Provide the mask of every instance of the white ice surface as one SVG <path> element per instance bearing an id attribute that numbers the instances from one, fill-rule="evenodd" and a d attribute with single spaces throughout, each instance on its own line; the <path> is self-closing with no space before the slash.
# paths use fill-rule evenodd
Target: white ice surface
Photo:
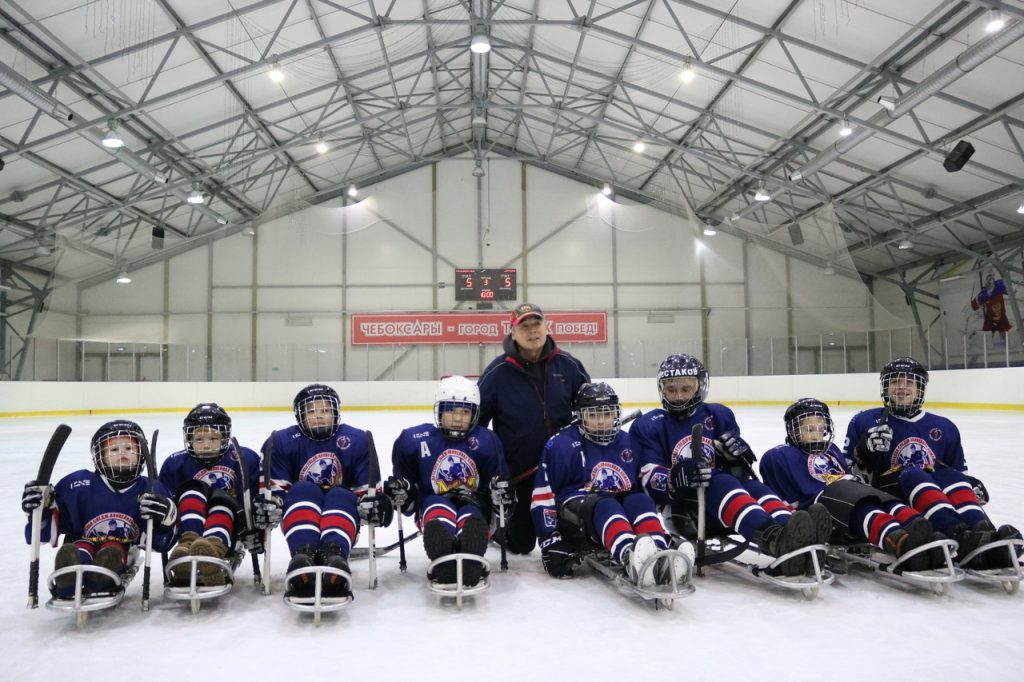
<path id="1" fill-rule="evenodd" d="M 44 608 L 26 610 L 28 558 L 19 503 L 22 484 L 34 476 L 41 454 L 58 418 L 0 419 L 0 457 L 8 476 L 0 486 L 6 510 L 0 521 L 8 550 L 0 561 L 0 679 L 13 681 L 212 680 L 400 680 L 408 682 L 439 680 L 699 680 L 876 681 L 1024 680 L 1024 592 L 1010 597 L 998 587 L 957 584 L 946 597 L 893 585 L 861 572 L 840 578 L 813 602 L 715 568 L 697 582 L 696 594 L 678 601 L 673 611 L 657 611 L 588 573 L 563 582 L 545 576 L 538 553 L 509 557 L 509 572 L 499 573 L 497 547 L 487 553 L 494 569 L 490 591 L 468 599 L 462 611 L 425 588 L 426 559 L 419 541 L 408 544 L 408 573 L 399 572 L 397 551 L 378 560 L 379 589 L 367 590 L 367 560 L 353 561 L 357 599 L 315 628 L 310 617 L 286 608 L 281 599 L 288 548 L 279 532 L 274 533 L 273 595 L 265 598 L 253 590 L 248 560 L 240 567 L 234 592 L 193 616 L 185 603 L 162 600 L 157 579 L 149 613 L 140 612 L 141 572 L 117 610 L 91 616 L 84 630 L 78 630 L 71 615 Z M 987 510 L 995 521 L 1024 527 L 1024 461 L 1018 451 L 1023 420 L 1018 413 L 947 412 L 961 429 L 972 473 L 985 480 L 993 498 Z M 348 412 L 346 422 L 374 432 L 384 476 L 390 471 L 390 445 L 402 428 L 431 419 L 426 412 Z M 758 453 L 782 441 L 781 408 L 738 408 L 735 413 L 746 437 Z M 89 467 L 88 438 L 106 416 L 64 418 L 75 429 L 56 466 L 54 480 L 75 469 Z M 291 424 L 291 413 L 233 414 L 235 434 L 243 445 L 258 449 L 270 430 Z M 130 414 L 149 433 L 160 428 L 158 460 L 181 447 L 181 415 Z M 840 439 L 854 410 L 837 408 L 834 416 Z M 42 588 L 53 563 L 54 549 L 42 547 Z M 377 532 L 380 545 L 398 539 L 395 525 Z"/>

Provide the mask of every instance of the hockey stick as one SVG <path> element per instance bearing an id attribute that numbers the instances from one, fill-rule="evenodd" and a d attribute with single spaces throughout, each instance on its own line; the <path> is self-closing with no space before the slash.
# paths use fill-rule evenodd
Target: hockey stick
<path id="1" fill-rule="evenodd" d="M 238 464 L 240 489 L 243 504 L 243 508 L 245 516 L 245 524 L 247 529 L 254 531 L 253 520 L 250 484 L 243 459 L 242 449 L 235 437 L 232 437 L 231 441 L 236 453 Z M 254 551 L 252 554 L 252 564 L 254 585 L 259 586 L 262 582 L 262 578 L 257 555 Z"/>
<path id="2" fill-rule="evenodd" d="M 146 534 L 145 559 L 142 588 L 142 611 L 149 611 L 149 601 L 151 574 L 152 544 L 152 538 L 154 530 L 154 519 L 148 518 L 146 524 Z M 159 433 L 158 429 L 153 431 L 152 448 L 147 444 L 144 438 L 141 444 L 142 453 L 145 461 L 148 479 L 146 493 L 152 494 L 157 476 L 155 453 Z"/>
<path id="3" fill-rule="evenodd" d="M 540 466 L 535 466 L 513 477 L 510 481 L 510 485 L 514 486 L 529 477 L 535 474 Z M 620 427 L 634 420 L 642 415 L 642 411 L 637 409 L 620 420 Z M 572 420 L 567 426 L 577 425 L 580 421 L 578 417 Z"/>
<path id="4" fill-rule="evenodd" d="M 403 515 L 403 511 L 400 504 L 397 513 L 398 545 L 400 554 L 399 567 L 402 573 L 406 572 L 407 566 L 405 551 L 405 547 L 404 547 L 406 540 L 404 536 L 402 517 Z M 418 531 L 413 536 L 417 535 Z"/>
<path id="5" fill-rule="evenodd" d="M 372 432 L 367 429 L 366 433 L 369 463 L 369 472 L 368 489 L 366 495 L 372 500 L 376 494 L 376 487 L 380 480 L 379 461 Z M 377 585 L 375 546 L 375 523 L 371 520 L 367 525 L 368 529 L 369 565 L 369 589 L 375 589 Z"/>
<path id="6" fill-rule="evenodd" d="M 706 490 L 703 486 L 697 488 L 697 523 L 696 572 L 699 577 L 703 577 L 706 548 Z M 703 422 L 697 422 L 692 426 L 690 449 L 691 447 L 691 457 L 704 459 L 703 442 Z"/>
<path id="7" fill-rule="evenodd" d="M 265 500 L 269 501 L 272 497 L 271 487 L 272 477 L 272 465 L 273 445 L 277 431 L 272 431 L 266 445 L 266 450 L 263 454 L 263 474 L 264 484 L 263 495 Z M 271 562 L 272 528 L 268 528 L 265 533 L 264 544 L 264 568 L 263 572 L 266 576 L 266 580 L 262 582 L 264 595 L 270 595 L 271 591 Z"/>
<path id="8" fill-rule="evenodd" d="M 38 608 L 39 561 L 43 507 L 41 505 L 32 510 L 31 523 L 31 539 L 28 600 L 27 608 Z M 56 460 L 72 430 L 68 425 L 60 424 L 55 430 L 47 445 L 42 458 L 35 481 L 38 486 L 48 487 Z M 51 532 L 56 534 L 56 527 Z"/>
<path id="9" fill-rule="evenodd" d="M 499 506 L 499 518 L 500 540 L 499 544 L 500 550 L 500 567 L 502 571 L 508 571 L 507 552 L 507 540 L 505 531 L 506 527 L 505 512 L 505 504 L 503 499 Z"/>
<path id="10" fill-rule="evenodd" d="M 420 536 L 420 531 L 416 530 L 402 540 L 396 541 L 388 545 L 375 548 L 375 556 L 378 557 L 384 556 L 397 548 L 403 548 L 404 544 Z M 350 559 L 359 559 L 368 558 L 369 554 L 368 548 L 357 547 L 352 549 L 350 555 Z"/>

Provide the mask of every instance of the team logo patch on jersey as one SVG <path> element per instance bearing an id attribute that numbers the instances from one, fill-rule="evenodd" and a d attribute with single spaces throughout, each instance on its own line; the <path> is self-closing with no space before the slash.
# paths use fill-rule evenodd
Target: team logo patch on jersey
<path id="1" fill-rule="evenodd" d="M 349 448 L 351 444 L 351 439 L 347 436 L 343 435 L 337 438 L 336 443 L 337 447 L 342 450 L 345 450 Z"/>
<path id="2" fill-rule="evenodd" d="M 831 483 L 843 477 L 845 473 L 841 463 L 829 452 L 812 455 L 807 458 L 807 465 L 808 473 L 814 478 L 827 484 Z"/>
<path id="3" fill-rule="evenodd" d="M 704 430 L 708 432 L 712 432 L 714 428 L 714 423 L 712 418 L 713 417 L 709 416 L 704 419 Z"/>
<path id="4" fill-rule="evenodd" d="M 475 462 L 465 453 L 460 450 L 450 448 L 441 453 L 435 462 L 431 474 L 431 483 L 435 492 L 442 493 L 461 487 L 476 491 L 479 476 Z"/>
<path id="5" fill-rule="evenodd" d="M 342 466 L 334 452 L 323 452 L 315 455 L 305 462 L 300 471 L 299 479 L 311 482 L 324 489 L 330 488 L 340 483 L 342 479 Z"/>
<path id="6" fill-rule="evenodd" d="M 603 461 L 595 465 L 591 471 L 591 477 L 587 487 L 590 492 L 609 493 L 625 492 L 631 489 L 630 479 L 623 469 L 613 463 Z"/>
<path id="7" fill-rule="evenodd" d="M 549 528 L 553 528 L 557 527 L 558 517 L 558 513 L 556 509 L 543 509 L 543 519 L 545 527 Z"/>
<path id="8" fill-rule="evenodd" d="M 943 434 L 942 429 L 935 427 L 929 430 L 929 438 L 933 441 L 937 442 L 942 438 Z"/>
<path id="9" fill-rule="evenodd" d="M 623 462 L 627 463 L 633 461 L 633 454 L 630 448 L 626 448 L 621 451 L 620 456 Z"/>
<path id="10" fill-rule="evenodd" d="M 215 490 L 223 490 L 231 495 L 235 495 L 235 473 L 233 469 L 220 465 L 215 465 L 214 467 L 200 471 L 194 476 L 194 480 L 199 480 L 206 483 Z"/>
<path id="11" fill-rule="evenodd" d="M 891 467 L 915 468 L 929 470 L 934 469 L 936 458 L 933 451 L 923 439 L 916 437 L 909 437 L 898 443 L 893 449 L 891 461 Z"/>
<path id="12" fill-rule="evenodd" d="M 113 541 L 128 543 L 134 542 L 140 535 L 139 527 L 131 516 L 119 513 L 104 513 L 92 519 L 85 524 L 83 536 L 92 540 L 100 542 Z"/>
<path id="13" fill-rule="evenodd" d="M 688 435 L 677 442 L 673 450 L 670 464 L 683 459 L 687 459 L 692 457 L 691 446 L 692 436 Z M 701 449 L 703 453 L 704 459 L 714 466 L 715 456 L 714 446 L 709 438 L 702 439 Z"/>
<path id="14" fill-rule="evenodd" d="M 479 449 L 479 440 L 474 436 L 470 436 L 467 441 L 468 446 L 471 450 L 475 451 Z"/>

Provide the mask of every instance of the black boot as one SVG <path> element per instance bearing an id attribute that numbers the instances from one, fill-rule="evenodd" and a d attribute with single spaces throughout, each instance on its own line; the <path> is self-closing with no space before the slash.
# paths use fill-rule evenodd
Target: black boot
<path id="1" fill-rule="evenodd" d="M 975 524 L 974 528 L 970 529 L 963 523 L 957 524 L 952 533 L 954 539 L 958 544 L 957 560 L 962 567 L 977 570 L 983 570 L 987 568 L 987 557 L 985 553 L 977 555 L 968 562 L 964 564 L 964 558 L 976 549 L 990 543 L 995 535 L 995 527 L 986 519 Z"/>
<path id="2" fill-rule="evenodd" d="M 459 537 L 459 548 L 461 552 L 481 556 L 485 554 L 488 543 L 488 526 L 482 517 L 470 516 L 463 524 Z M 482 577 L 484 566 L 476 561 L 463 561 L 463 585 L 467 587 L 475 586 Z"/>
<path id="3" fill-rule="evenodd" d="M 887 535 L 884 542 L 886 549 L 899 558 L 913 550 L 931 541 L 933 537 L 933 530 L 931 524 L 923 517 L 916 517 L 905 526 L 892 532 Z M 931 568 L 932 560 L 929 552 L 923 552 L 915 555 L 901 564 L 903 570 L 911 572 L 923 571 Z"/>
<path id="4" fill-rule="evenodd" d="M 438 520 L 432 520 L 425 525 L 423 531 L 424 548 L 431 561 L 457 552 L 457 538 L 452 534 L 444 523 Z M 441 584 L 454 584 L 456 579 L 456 566 L 454 560 L 440 564 L 434 568 L 432 572 L 428 574 L 428 579 Z"/>
<path id="5" fill-rule="evenodd" d="M 314 596 L 315 584 L 315 577 L 313 573 L 303 573 L 288 580 L 285 597 L 310 598 Z M 317 547 L 311 544 L 299 548 L 293 556 L 287 568 L 288 573 L 297 570 L 314 566 Z"/>
<path id="6" fill-rule="evenodd" d="M 754 539 L 761 551 L 775 557 L 781 556 L 797 549 L 814 543 L 815 538 L 813 521 L 807 511 L 798 511 L 793 513 L 784 527 L 773 521 L 769 522 L 755 533 Z M 803 574 L 806 568 L 805 556 L 797 556 L 783 562 L 777 569 L 785 576 L 795 576 Z"/>
<path id="7" fill-rule="evenodd" d="M 986 554 L 986 561 L 989 568 L 1012 568 L 1017 561 L 1018 554 L 1016 548 L 1012 548 L 1008 550 L 1004 547 L 999 547 L 994 549 Z M 1013 526 L 1007 524 L 999 527 L 996 533 L 996 540 L 1018 539 L 1022 538 L 1021 532 Z"/>
<path id="8" fill-rule="evenodd" d="M 322 580 L 322 598 L 337 598 L 351 596 L 351 588 L 348 579 L 337 574 L 324 572 Z M 339 544 L 329 543 L 321 546 L 320 551 L 320 564 L 325 567 L 341 570 L 350 574 L 349 567 L 345 558 L 342 553 L 342 548 Z"/>

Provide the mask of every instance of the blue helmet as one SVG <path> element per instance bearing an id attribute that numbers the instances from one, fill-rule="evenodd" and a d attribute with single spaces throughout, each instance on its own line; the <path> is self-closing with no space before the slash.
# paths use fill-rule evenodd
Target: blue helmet
<path id="1" fill-rule="evenodd" d="M 613 441 L 618 434 L 621 423 L 621 407 L 619 399 L 613 388 L 606 383 L 584 383 L 578 391 L 574 403 L 574 408 L 580 421 L 579 430 L 584 437 L 593 442 L 604 445 Z M 600 419 L 609 415 L 613 416 L 611 420 Z"/>
<path id="2" fill-rule="evenodd" d="M 707 370 L 697 358 L 687 354 L 675 354 L 667 357 L 659 366 L 657 377 L 659 392 L 663 407 L 669 412 L 675 415 L 688 416 L 706 399 L 709 386 L 709 376 Z M 670 379 L 691 377 L 697 379 L 697 389 L 691 397 L 685 400 L 672 399 L 666 396 L 665 383 Z"/>
<path id="3" fill-rule="evenodd" d="M 144 433 L 139 425 L 134 422 L 126 420 L 115 420 L 103 424 L 93 435 L 90 444 L 90 449 L 96 471 L 115 487 L 122 488 L 134 482 L 141 476 L 145 464 L 141 445 L 146 442 Z M 108 451 L 109 441 L 123 437 L 131 439 L 127 445 L 135 455 L 134 461 L 123 463 L 111 461 Z"/>
<path id="4" fill-rule="evenodd" d="M 826 452 L 832 444 L 834 437 L 834 426 L 828 406 L 823 402 L 813 398 L 803 398 L 790 405 L 784 413 L 784 421 L 786 429 L 786 443 L 810 454 L 815 454 Z M 822 423 L 811 423 L 812 419 L 821 419 Z"/>
<path id="5" fill-rule="evenodd" d="M 925 391 L 929 378 L 928 371 L 917 361 L 910 357 L 899 357 L 887 363 L 880 373 L 880 393 L 883 402 L 893 414 L 908 418 L 913 417 L 920 413 L 925 399 Z M 897 402 L 892 394 L 894 381 L 902 382 L 894 389 L 899 392 L 914 388 L 914 394 L 906 399 L 901 399 Z"/>
<path id="6" fill-rule="evenodd" d="M 340 400 L 336 391 L 331 387 L 321 384 L 311 384 L 299 391 L 293 402 L 293 410 L 300 431 L 307 437 L 315 441 L 321 441 L 326 440 L 333 436 L 340 424 Z M 306 418 L 306 412 L 310 405 L 326 405 L 330 407 L 333 417 L 330 425 L 320 426 L 310 426 Z"/>
<path id="7" fill-rule="evenodd" d="M 232 422 L 225 410 L 215 403 L 201 403 L 194 407 L 185 418 L 183 428 L 183 434 L 185 447 L 190 457 L 202 466 L 207 467 L 215 463 L 227 452 L 231 445 L 231 430 Z M 218 451 L 213 453 L 197 453 L 194 446 L 193 437 L 198 429 L 204 429 L 220 433 L 221 440 Z"/>

